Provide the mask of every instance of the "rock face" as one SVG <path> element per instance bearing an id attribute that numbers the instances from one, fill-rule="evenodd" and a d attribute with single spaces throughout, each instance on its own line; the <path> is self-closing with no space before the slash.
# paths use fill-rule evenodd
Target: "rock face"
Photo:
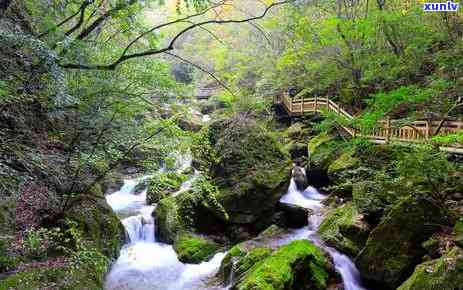
<path id="1" fill-rule="evenodd" d="M 304 226 L 308 225 L 308 218 L 310 214 L 309 210 L 300 206 L 280 202 L 278 205 L 278 209 L 283 213 L 284 221 L 284 225 L 285 227 L 296 228 L 304 227 Z"/>
<path id="2" fill-rule="evenodd" d="M 300 167 L 296 166 L 292 169 L 291 175 L 293 179 L 296 184 L 297 188 L 302 191 L 306 189 L 308 185 L 306 175 L 304 169 Z"/>
<path id="3" fill-rule="evenodd" d="M 91 240 L 97 248 L 102 253 L 108 257 L 113 258 L 117 258 L 120 250 L 125 241 L 125 230 L 119 219 L 106 202 L 102 196 L 95 202 L 94 200 L 82 201 L 81 203 L 77 204 L 66 213 L 66 217 L 76 221 L 79 227 L 87 238 Z"/>
<path id="4" fill-rule="evenodd" d="M 177 236 L 177 237 L 174 243 L 174 249 L 176 252 L 180 261 L 184 263 L 191 263 L 198 264 L 211 258 L 221 248 L 220 245 L 209 239 L 201 236 L 188 233 L 184 233 Z"/>
<path id="5" fill-rule="evenodd" d="M 298 240 L 284 246 L 268 256 L 268 250 L 264 248 L 257 248 L 247 254 L 241 261 L 241 265 L 245 263 L 251 266 L 233 289 L 243 290 L 260 289 L 267 289 L 271 290 L 284 289 L 309 289 L 326 290 L 329 277 L 328 262 L 326 258 L 318 248 L 311 243 L 305 240 Z M 255 261 L 266 256 L 267 257 L 256 264 Z"/>
<path id="6" fill-rule="evenodd" d="M 289 179 L 289 174 L 291 166 L 289 155 L 278 141 L 260 125 L 255 120 L 239 115 L 233 118 L 214 122 L 203 133 L 201 138 L 194 146 L 193 151 L 196 161 L 204 172 L 208 172 L 214 182 L 219 188 L 218 201 L 222 204 L 229 216 L 229 223 L 247 227 L 255 234 L 269 226 L 278 201 L 286 190 Z"/>
<path id="7" fill-rule="evenodd" d="M 225 225 L 228 219 L 228 215 L 217 199 L 218 192 L 216 187 L 212 185 L 209 181 L 201 177 L 193 185 L 191 190 L 182 193 L 174 197 L 168 197 L 161 200 L 153 214 L 155 215 L 156 221 L 156 236 L 159 241 L 169 243 L 173 243 L 177 238 L 178 234 L 185 232 L 198 232 L 208 234 L 223 233 L 225 229 Z"/>
<path id="8" fill-rule="evenodd" d="M 170 194 L 171 194 L 180 189 L 181 185 L 187 178 L 187 176 L 179 173 L 173 172 L 167 172 L 165 173 L 161 173 L 151 178 L 148 183 L 147 196 L 147 201 L 152 204 L 157 203 L 162 199 Z"/>
<path id="9" fill-rule="evenodd" d="M 174 197 L 165 198 L 160 201 L 154 213 L 156 220 L 156 237 L 158 241 L 169 243 L 173 243 L 176 237 L 177 233 L 182 227 L 181 223 L 178 219 L 178 206 Z"/>
<path id="10" fill-rule="evenodd" d="M 355 257 L 364 246 L 369 234 L 369 225 L 364 221 L 352 202 L 350 202 L 329 212 L 321 224 L 318 231 L 322 240 L 326 242 L 329 245 L 347 254 L 352 257 Z"/>
<path id="11" fill-rule="evenodd" d="M 434 203 L 428 199 L 410 196 L 397 204 L 391 210 L 383 219 L 380 223 L 370 234 L 365 246 L 356 259 L 356 264 L 365 279 L 384 285 L 390 290 L 400 285 L 412 272 L 414 267 L 425 252 L 421 245 L 425 241 L 434 233 L 440 229 L 440 225 L 445 224 L 449 217 L 449 213 L 443 208 L 439 207 Z"/>
<path id="12" fill-rule="evenodd" d="M 202 121 L 200 117 L 196 115 L 192 114 L 190 115 L 192 116 L 183 116 L 177 119 L 177 125 L 182 129 L 186 131 L 190 131 L 195 132 L 199 131 L 202 127 Z"/>
<path id="13" fill-rule="evenodd" d="M 455 247 L 447 254 L 437 259 L 421 264 L 416 267 L 414 273 L 396 290 L 432 290 L 436 289 L 443 290 L 449 290 L 462 289 L 463 285 L 463 251 L 461 248 Z"/>

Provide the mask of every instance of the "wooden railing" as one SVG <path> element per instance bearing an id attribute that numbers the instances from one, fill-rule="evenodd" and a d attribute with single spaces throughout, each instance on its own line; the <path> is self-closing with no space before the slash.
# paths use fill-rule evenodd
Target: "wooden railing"
<path id="1" fill-rule="evenodd" d="M 407 142 L 422 142 L 430 139 L 436 135 L 446 135 L 458 132 L 463 130 L 463 122 L 459 121 L 445 121 L 442 123 L 439 121 L 415 121 L 403 126 L 394 125 L 398 122 L 388 119 L 380 121 L 378 126 L 368 131 L 363 130 L 361 131 L 339 124 L 344 130 L 354 137 L 362 137 L 370 139 L 373 143 L 388 143 L 392 141 Z M 274 98 L 274 102 L 282 104 L 290 116 L 299 116 L 306 113 L 321 112 L 333 112 L 343 117 L 348 121 L 353 119 L 354 117 L 340 106 L 328 98 L 320 97 L 316 98 L 297 97 L 291 98 L 287 93 Z M 459 147 L 441 147 L 442 150 L 450 152 L 463 154 L 463 146 Z"/>

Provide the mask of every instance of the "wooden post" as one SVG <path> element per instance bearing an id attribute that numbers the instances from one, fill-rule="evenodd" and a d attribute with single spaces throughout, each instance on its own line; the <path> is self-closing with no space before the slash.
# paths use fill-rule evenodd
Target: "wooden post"
<path id="1" fill-rule="evenodd" d="M 314 110 L 316 113 L 317 109 L 318 97 L 319 96 L 315 95 L 315 101 Z"/>
<path id="2" fill-rule="evenodd" d="M 430 137 L 430 133 L 431 133 L 430 131 L 432 127 L 432 124 L 430 127 L 429 120 L 426 120 L 425 138 L 427 141 Z"/>
<path id="3" fill-rule="evenodd" d="M 304 96 L 302 96 L 301 107 L 301 114 L 305 113 L 304 112 Z"/>
<path id="4" fill-rule="evenodd" d="M 387 145 L 390 142 L 391 124 L 391 123 L 389 115 L 386 119 L 386 132 L 385 141 Z"/>
<path id="5" fill-rule="evenodd" d="M 289 109 L 292 114 L 293 108 L 293 100 L 289 95 L 288 93 L 288 99 L 290 104 L 290 108 Z"/>

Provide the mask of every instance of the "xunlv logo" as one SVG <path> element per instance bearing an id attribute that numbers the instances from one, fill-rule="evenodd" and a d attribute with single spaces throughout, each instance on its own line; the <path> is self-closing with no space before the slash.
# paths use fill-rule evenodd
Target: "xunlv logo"
<path id="1" fill-rule="evenodd" d="M 423 6 L 423 10 L 426 11 L 432 11 L 451 12 L 458 11 L 459 5 L 459 3 L 454 3 L 451 1 L 446 2 L 448 3 L 424 3 Z"/>

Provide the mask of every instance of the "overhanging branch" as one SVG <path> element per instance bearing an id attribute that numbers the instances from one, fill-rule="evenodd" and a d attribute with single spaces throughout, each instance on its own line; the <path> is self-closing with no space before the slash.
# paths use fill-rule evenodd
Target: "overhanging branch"
<path id="1" fill-rule="evenodd" d="M 295 1 L 296 0 L 289 0 L 273 3 L 267 7 L 260 15 L 244 19 L 238 20 L 209 20 L 193 24 L 185 28 L 178 33 L 174 36 L 166 47 L 158 49 L 151 49 L 136 53 L 127 54 L 128 48 L 126 48 L 122 54 L 117 60 L 110 64 L 88 64 L 68 63 L 60 64 L 61 67 L 71 69 L 105 70 L 114 70 L 117 66 L 126 61 L 131 59 L 148 56 L 156 55 L 168 52 L 174 49 L 175 44 L 179 40 L 181 36 L 194 29 L 205 25 L 212 24 L 230 24 L 235 23 L 235 24 L 248 22 L 264 18 L 272 8 Z M 128 45 L 131 46 L 142 37 L 133 41 Z M 151 29 L 150 32 L 152 32 L 157 29 Z M 160 26 L 164 27 L 166 24 Z"/>

